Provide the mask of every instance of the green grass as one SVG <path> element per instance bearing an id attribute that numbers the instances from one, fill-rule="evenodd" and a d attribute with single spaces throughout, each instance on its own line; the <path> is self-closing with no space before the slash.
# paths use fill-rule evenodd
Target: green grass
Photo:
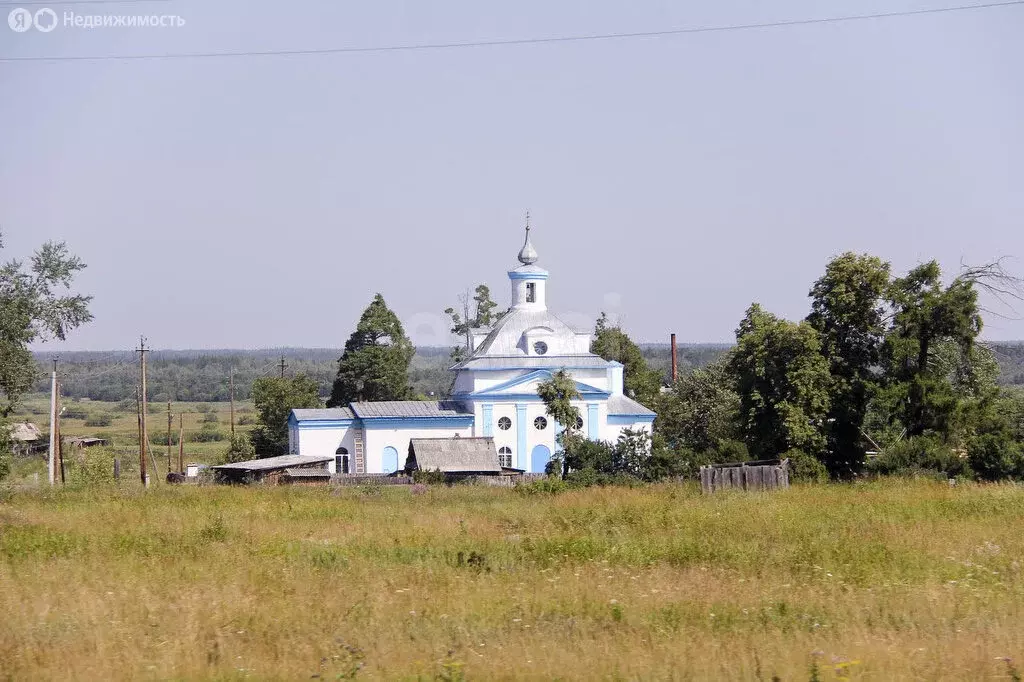
<path id="1" fill-rule="evenodd" d="M 432 488 L 419 496 L 404 488 L 156 487 L 144 492 L 131 480 L 119 487 L 72 487 L 63 491 L 9 485 L 0 504 L 0 614 L 0 660 L 11 679 L 255 678 L 498 679 L 810 679 L 813 664 L 820 679 L 1011 679 L 1015 666 L 1000 659 L 1024 654 L 1024 577 L 1024 490 L 1015 486 L 960 486 L 895 481 L 849 486 L 801 487 L 774 494 L 702 496 L 691 486 L 580 490 L 551 496 L 473 487 Z"/>

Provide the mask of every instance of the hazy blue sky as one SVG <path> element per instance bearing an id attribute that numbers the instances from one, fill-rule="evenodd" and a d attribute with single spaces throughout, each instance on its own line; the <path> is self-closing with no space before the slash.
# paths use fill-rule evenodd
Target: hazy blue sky
<path id="1" fill-rule="evenodd" d="M 8 257 L 26 256 L 44 239 L 64 240 L 90 264 L 78 287 L 95 296 L 95 321 L 52 349 L 129 349 L 144 332 L 154 347 L 341 346 L 374 292 L 381 291 L 419 344 L 447 344 L 441 312 L 464 288 L 486 281 L 505 304 L 526 208 L 531 209 L 540 264 L 550 270 L 549 305 L 586 328 L 604 308 L 641 340 L 726 341 L 751 300 L 793 319 L 807 314 L 807 290 L 831 255 L 850 249 L 882 255 L 899 271 L 934 256 L 952 274 L 961 264 L 1024 254 L 1024 6 L 878 20 L 657 38 L 412 52 L 146 61 L 0 62 L 0 221 Z M 184 28 L 73 28 L 17 34 L 0 23 L 0 57 L 282 50 L 624 32 L 785 20 L 942 6 L 938 0 L 834 1 L 785 0 L 508 2 L 295 0 L 291 2 L 172 1 L 74 5 L 78 14 L 180 14 Z M 1024 321 L 988 319 L 986 337 L 1024 339 Z"/>

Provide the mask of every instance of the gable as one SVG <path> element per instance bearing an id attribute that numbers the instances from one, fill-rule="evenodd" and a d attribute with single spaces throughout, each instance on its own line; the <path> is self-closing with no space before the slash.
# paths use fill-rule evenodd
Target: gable
<path id="1" fill-rule="evenodd" d="M 522 396 L 537 397 L 537 389 L 540 384 L 550 380 L 554 373 L 546 369 L 532 371 L 487 389 L 471 393 L 466 397 L 475 398 L 488 398 Z M 605 398 L 609 395 L 607 391 L 575 380 L 576 389 L 583 398 Z"/>

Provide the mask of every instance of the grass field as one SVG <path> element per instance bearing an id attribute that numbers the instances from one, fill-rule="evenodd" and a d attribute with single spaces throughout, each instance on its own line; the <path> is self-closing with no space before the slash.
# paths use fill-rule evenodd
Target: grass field
<path id="1" fill-rule="evenodd" d="M 775 494 L 704 497 L 688 486 L 580 490 L 552 496 L 483 488 L 298 488 L 158 487 L 145 492 L 126 480 L 123 487 L 55 491 L 18 487 L 4 488 L 0 517 L 0 662 L 7 679 L 345 679 L 680 679 L 795 680 L 824 679 L 1012 679 L 1018 664 L 1000 659 L 1024 655 L 1024 558 L 1024 489 L 1013 486 L 947 486 L 925 482 L 796 488 Z"/>

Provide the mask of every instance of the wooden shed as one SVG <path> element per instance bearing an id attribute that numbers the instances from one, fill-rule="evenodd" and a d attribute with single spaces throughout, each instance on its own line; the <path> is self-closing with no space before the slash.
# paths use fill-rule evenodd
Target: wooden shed
<path id="1" fill-rule="evenodd" d="M 270 483 L 279 483 L 287 470 L 320 469 L 327 471 L 328 463 L 335 459 L 331 456 L 312 456 L 287 455 L 227 464 L 213 467 L 216 482 L 229 484 Z"/>
<path id="2" fill-rule="evenodd" d="M 448 480 L 482 476 L 500 476 L 509 471 L 513 473 L 522 473 L 517 470 L 504 470 L 500 465 L 498 455 L 492 437 L 457 437 L 453 438 L 411 438 L 405 469 L 410 474 L 417 470 L 442 472 Z"/>

